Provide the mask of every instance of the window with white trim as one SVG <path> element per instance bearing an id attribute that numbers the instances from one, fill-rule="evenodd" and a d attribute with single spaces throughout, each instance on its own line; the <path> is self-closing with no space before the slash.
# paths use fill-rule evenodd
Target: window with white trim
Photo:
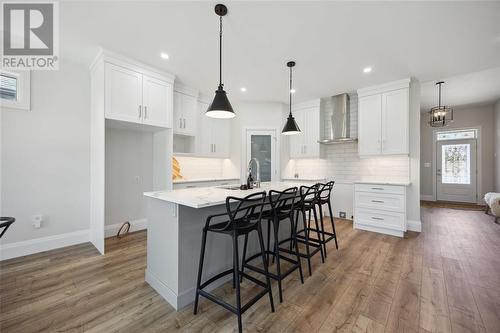
<path id="1" fill-rule="evenodd" d="M 476 139 L 477 137 L 477 130 L 475 129 L 467 129 L 463 130 L 458 130 L 448 131 L 438 132 L 437 135 L 437 141 L 453 140 L 468 139 Z"/>
<path id="2" fill-rule="evenodd" d="M 9 108 L 25 110 L 30 110 L 30 71 L 21 71 L 17 72 L 13 71 L 0 70 L 0 104 L 2 108 Z"/>

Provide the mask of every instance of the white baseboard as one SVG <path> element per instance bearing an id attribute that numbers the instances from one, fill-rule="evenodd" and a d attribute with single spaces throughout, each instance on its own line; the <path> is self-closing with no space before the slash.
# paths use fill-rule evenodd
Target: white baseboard
<path id="1" fill-rule="evenodd" d="M 420 196 L 420 200 L 429 201 L 435 201 L 433 197 L 433 195 L 425 195 L 421 194 Z"/>
<path id="2" fill-rule="evenodd" d="M 421 221 L 413 220 L 408 220 L 407 223 L 407 227 L 408 231 L 422 232 L 421 231 Z"/>
<path id="3" fill-rule="evenodd" d="M 131 225 L 129 231 L 132 232 L 138 231 L 142 230 L 147 229 L 147 220 L 145 219 L 139 219 L 137 220 L 129 221 Z M 106 225 L 105 228 L 105 236 L 106 238 L 116 236 L 117 233 L 119 229 L 122 225 L 122 223 L 118 223 L 120 224 Z"/>
<path id="4" fill-rule="evenodd" d="M 89 234 L 89 230 L 82 230 L 73 232 L 39 238 L 23 241 L 0 245 L 0 261 L 50 250 L 82 243 L 89 242 L 90 238 Z"/>

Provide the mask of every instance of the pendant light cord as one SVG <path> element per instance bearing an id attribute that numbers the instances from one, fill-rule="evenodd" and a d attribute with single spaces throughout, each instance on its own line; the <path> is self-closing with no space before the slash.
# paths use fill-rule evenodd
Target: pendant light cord
<path id="1" fill-rule="evenodd" d="M 290 67 L 290 77 L 289 84 L 290 82 L 289 99 L 289 111 L 290 117 L 292 114 L 292 67 Z"/>
<path id="2" fill-rule="evenodd" d="M 221 87 L 223 86 L 222 81 L 222 32 L 223 34 L 222 27 L 222 16 L 220 16 L 220 25 L 219 44 L 219 70 L 220 68 L 219 75 L 219 86 Z"/>
<path id="3" fill-rule="evenodd" d="M 441 83 L 439 83 L 439 89 L 438 87 L 439 92 L 438 103 L 438 108 L 441 109 Z"/>

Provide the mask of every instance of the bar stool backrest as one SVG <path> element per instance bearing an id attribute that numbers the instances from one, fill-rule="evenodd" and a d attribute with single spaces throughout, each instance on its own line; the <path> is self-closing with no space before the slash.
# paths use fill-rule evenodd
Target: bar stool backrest
<path id="1" fill-rule="evenodd" d="M 16 219 L 12 217 L 0 217 L 0 238 L 2 237 L 10 226 L 11 225 L 16 221 Z"/>
<path id="2" fill-rule="evenodd" d="M 318 199 L 323 202 L 326 201 L 330 200 L 331 193 L 333 189 L 333 187 L 335 183 L 334 181 L 330 181 L 325 184 L 323 183 L 319 183 L 317 184 L 318 188 Z"/>
<path id="3" fill-rule="evenodd" d="M 300 187 L 300 205 L 302 205 L 307 202 L 311 203 L 315 201 L 317 197 L 318 189 L 318 184 L 315 184 L 311 186 L 306 186 L 304 185 Z"/>
<path id="4" fill-rule="evenodd" d="M 247 222 L 253 222 L 257 223 L 261 221 L 262 216 L 263 208 L 266 204 L 266 191 L 262 192 L 254 193 L 242 198 L 230 196 L 226 198 L 226 208 L 229 219 L 228 224 L 231 224 L 232 228 L 234 228 L 236 223 Z"/>
<path id="5" fill-rule="evenodd" d="M 274 215 L 276 216 L 280 213 L 286 211 L 292 211 L 294 206 L 298 191 L 298 187 L 293 187 L 287 189 L 283 191 L 279 191 L 271 190 L 269 193 L 269 201 Z"/>

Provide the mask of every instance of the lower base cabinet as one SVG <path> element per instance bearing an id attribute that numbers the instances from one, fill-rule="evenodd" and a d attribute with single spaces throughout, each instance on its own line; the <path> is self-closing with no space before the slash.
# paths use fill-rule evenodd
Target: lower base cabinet
<path id="1" fill-rule="evenodd" d="M 407 230 L 406 203 L 406 185 L 394 185 L 371 183 L 356 183 L 354 186 L 354 228 L 402 237 Z"/>

